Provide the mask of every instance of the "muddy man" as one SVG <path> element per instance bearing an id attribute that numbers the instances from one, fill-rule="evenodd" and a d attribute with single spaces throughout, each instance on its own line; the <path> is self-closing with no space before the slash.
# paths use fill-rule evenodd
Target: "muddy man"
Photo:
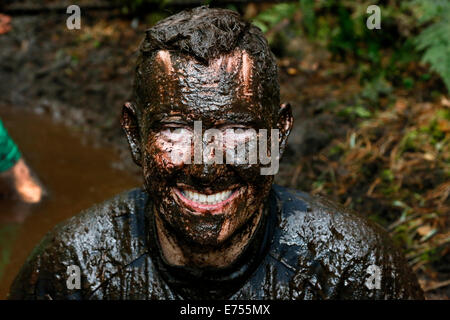
<path id="1" fill-rule="evenodd" d="M 44 238 L 25 263 L 10 289 L 10 299 L 422 299 L 423 295 L 416 278 L 397 249 L 383 230 L 361 216 L 325 199 L 273 185 L 273 175 L 261 173 L 262 163 L 192 162 L 182 156 L 173 158 L 173 152 L 184 154 L 194 148 L 186 139 L 195 136 L 194 125 L 201 121 L 203 132 L 210 127 L 223 134 L 223 140 L 229 134 L 246 141 L 246 133 L 263 129 L 278 130 L 277 143 L 280 157 L 293 123 L 290 105 L 280 103 L 276 61 L 261 31 L 242 19 L 233 11 L 201 7 L 171 16 L 148 30 L 141 46 L 136 69 L 133 100 L 123 106 L 122 125 L 129 142 L 133 159 L 142 169 L 146 188 L 125 192 L 102 204 L 95 206 L 59 225 Z"/>

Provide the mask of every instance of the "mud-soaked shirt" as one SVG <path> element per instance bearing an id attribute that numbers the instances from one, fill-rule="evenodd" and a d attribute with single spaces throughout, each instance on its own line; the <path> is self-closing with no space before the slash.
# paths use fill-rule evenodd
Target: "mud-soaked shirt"
<path id="1" fill-rule="evenodd" d="M 237 260 L 230 267 L 219 269 L 191 269 L 169 265 L 165 262 L 158 244 L 151 207 L 151 201 L 146 193 L 140 189 L 129 191 L 68 220 L 51 231 L 34 250 L 20 271 L 11 288 L 10 299 L 248 299 L 422 299 L 423 295 L 416 278 L 384 231 L 364 218 L 323 198 L 316 198 L 303 193 L 273 185 L 265 213 L 258 226 L 254 237 Z M 76 265 L 80 272 L 80 289 L 76 289 L 76 269 Z"/>

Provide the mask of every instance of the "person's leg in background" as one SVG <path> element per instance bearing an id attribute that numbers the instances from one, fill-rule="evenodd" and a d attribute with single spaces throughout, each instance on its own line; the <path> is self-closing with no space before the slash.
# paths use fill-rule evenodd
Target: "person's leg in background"
<path id="1" fill-rule="evenodd" d="M 0 119 L 0 197 L 6 198 L 10 198 L 28 203 L 37 203 L 42 199 L 44 192 L 42 187 L 25 162 L 17 146 L 8 134 Z"/>

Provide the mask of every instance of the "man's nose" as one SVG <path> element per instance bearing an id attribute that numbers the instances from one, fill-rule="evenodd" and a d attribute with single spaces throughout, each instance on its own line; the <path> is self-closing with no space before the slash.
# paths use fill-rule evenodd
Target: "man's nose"
<path id="1" fill-rule="evenodd" d="M 218 187 L 213 185 L 216 180 L 221 176 L 221 171 L 222 171 L 221 167 L 225 167 L 220 165 L 214 164 L 204 164 L 200 165 L 193 165 L 192 170 L 190 174 L 190 178 L 192 179 L 192 183 L 198 186 L 205 188 L 213 188 Z"/>

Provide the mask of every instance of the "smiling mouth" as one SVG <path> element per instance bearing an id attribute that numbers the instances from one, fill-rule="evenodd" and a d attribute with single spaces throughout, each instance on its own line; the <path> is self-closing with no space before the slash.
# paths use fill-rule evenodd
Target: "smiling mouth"
<path id="1" fill-rule="evenodd" d="M 182 202 L 186 206 L 194 210 L 194 212 L 201 213 L 209 212 L 215 214 L 222 212 L 225 206 L 238 196 L 241 188 L 237 188 L 230 190 L 226 190 L 209 195 L 190 190 L 174 188 L 175 193 Z"/>

